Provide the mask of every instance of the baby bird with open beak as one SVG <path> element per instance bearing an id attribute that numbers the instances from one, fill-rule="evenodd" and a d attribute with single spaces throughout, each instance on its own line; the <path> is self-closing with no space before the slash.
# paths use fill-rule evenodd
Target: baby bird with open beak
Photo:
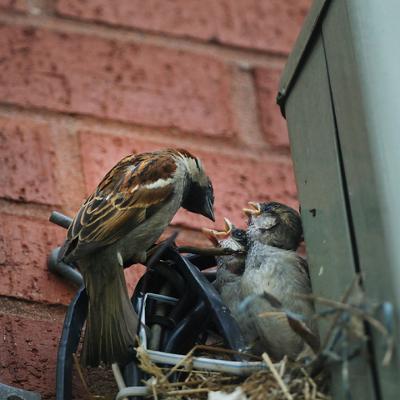
<path id="1" fill-rule="evenodd" d="M 244 272 L 247 250 L 247 238 L 246 231 L 235 227 L 226 217 L 224 230 L 219 231 L 206 228 L 203 228 L 203 232 L 216 247 L 224 249 L 228 249 L 236 251 L 233 255 L 216 256 L 217 266 L 216 278 L 213 284 L 216 289 L 219 293 L 224 303 L 230 310 L 233 316 L 237 321 L 246 344 L 247 350 L 250 351 L 255 347 L 261 347 L 257 343 L 259 337 L 249 317 L 239 311 L 239 305 L 243 299 L 240 295 L 241 289 L 241 280 Z"/>
<path id="2" fill-rule="evenodd" d="M 249 218 L 247 234 L 248 248 L 244 272 L 240 282 L 241 298 L 252 298 L 247 307 L 248 318 L 252 320 L 253 325 L 259 336 L 263 348 L 259 351 L 267 351 L 270 356 L 276 360 L 280 360 L 285 355 L 292 359 L 296 359 L 305 349 L 304 337 L 308 337 L 307 343 L 316 351 L 319 346 L 319 339 L 317 327 L 315 321 L 308 319 L 314 315 L 314 308 L 311 300 L 298 298 L 297 294 L 311 294 L 311 285 L 306 261 L 295 252 L 302 239 L 302 228 L 300 216 L 295 210 L 285 205 L 275 202 L 268 203 L 249 203 L 250 207 L 243 210 Z M 307 335 L 300 335 L 296 333 L 285 314 L 276 312 L 280 310 L 286 310 L 304 317 L 304 327 Z M 279 310 L 276 304 L 271 303 L 279 303 Z"/>
<path id="3" fill-rule="evenodd" d="M 224 230 L 220 231 L 206 228 L 203 228 L 203 232 L 216 247 L 233 250 L 235 253 L 228 255 L 216 257 L 218 267 L 214 284 L 215 287 L 220 294 L 223 300 L 228 306 L 231 301 L 231 296 L 226 297 L 227 291 L 226 285 L 232 283 L 236 283 L 244 271 L 246 251 L 247 251 L 247 240 L 245 231 L 236 227 L 226 218 L 224 218 L 225 224 Z"/>

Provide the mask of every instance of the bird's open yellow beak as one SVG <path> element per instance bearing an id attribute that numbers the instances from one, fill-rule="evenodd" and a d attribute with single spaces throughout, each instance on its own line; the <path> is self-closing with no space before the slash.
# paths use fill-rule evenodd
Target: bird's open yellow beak
<path id="1" fill-rule="evenodd" d="M 206 228 L 202 228 L 202 232 L 214 245 L 218 245 L 220 241 L 227 238 L 230 234 L 232 230 L 232 223 L 226 218 L 224 218 L 224 224 L 225 222 L 224 230 L 219 231 L 217 230 Z"/>
<path id="2" fill-rule="evenodd" d="M 249 204 L 250 208 L 243 208 L 243 212 L 248 216 L 256 216 L 261 214 L 261 208 L 260 203 L 252 202 L 248 202 L 248 206 Z"/>

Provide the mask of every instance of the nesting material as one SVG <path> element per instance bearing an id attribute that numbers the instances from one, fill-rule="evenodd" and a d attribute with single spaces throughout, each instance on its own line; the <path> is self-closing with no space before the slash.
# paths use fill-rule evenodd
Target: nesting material
<path id="1" fill-rule="evenodd" d="M 192 368 L 191 363 L 194 351 L 189 352 L 181 362 L 172 368 L 161 368 L 153 363 L 148 356 L 145 349 L 139 347 L 137 351 L 140 369 L 152 376 L 145 383 L 150 389 L 151 397 L 158 399 L 218 399 L 263 400 L 267 398 L 273 400 L 292 400 L 296 399 L 313 400 L 326 400 L 330 398 L 320 391 L 316 382 L 310 378 L 304 369 L 298 364 L 289 362 L 285 359 L 275 365 L 265 352 L 262 359 L 266 362 L 268 369 L 254 373 L 247 377 L 238 377 L 225 373 L 196 370 Z M 173 382 L 171 378 L 176 374 L 180 372 L 178 381 Z"/>
<path id="2" fill-rule="evenodd" d="M 152 377 L 143 383 L 148 386 L 154 399 L 215 399 L 232 400 L 237 398 L 241 400 L 329 400 L 326 366 L 333 362 L 341 364 L 344 369 L 349 359 L 358 355 L 367 337 L 363 323 L 367 323 L 386 340 L 386 352 L 382 362 L 386 366 L 390 361 L 393 351 L 393 339 L 390 327 L 392 318 L 390 304 L 377 305 L 367 300 L 359 284 L 358 276 L 344 294 L 341 301 L 334 301 L 311 295 L 309 296 L 314 302 L 327 308 L 315 314 L 314 318 L 329 319 L 329 326 L 320 350 L 312 360 L 307 362 L 293 362 L 285 359 L 274 364 L 266 352 L 261 356 L 267 368 L 245 377 L 234 376 L 227 373 L 215 372 L 194 369 L 192 363 L 195 353 L 200 347 L 203 351 L 202 355 L 210 358 L 216 355 L 218 359 L 224 359 L 232 355 L 232 351 L 214 347 L 199 346 L 188 353 L 178 364 L 171 368 L 162 368 L 154 364 L 150 359 L 144 348 L 138 347 L 137 352 L 140 368 Z M 355 351 L 347 352 L 342 350 L 351 348 Z M 383 311 L 384 322 L 379 320 Z M 351 387 L 350 381 L 346 386 Z"/>

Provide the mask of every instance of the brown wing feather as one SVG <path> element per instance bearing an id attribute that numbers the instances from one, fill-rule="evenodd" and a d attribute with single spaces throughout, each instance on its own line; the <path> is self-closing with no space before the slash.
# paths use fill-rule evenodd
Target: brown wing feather
<path id="1" fill-rule="evenodd" d="M 79 258 L 99 248 L 110 244 L 118 240 L 145 220 L 149 215 L 149 211 L 153 212 L 167 200 L 174 190 L 174 182 L 159 187 L 145 188 L 159 179 L 169 179 L 176 170 L 176 164 L 171 152 L 163 151 L 152 153 L 145 153 L 135 156 L 131 155 L 124 158 L 112 169 L 106 175 L 100 183 L 95 191 L 85 202 L 75 217 L 68 231 L 67 242 L 63 250 L 63 256 L 71 261 Z"/>

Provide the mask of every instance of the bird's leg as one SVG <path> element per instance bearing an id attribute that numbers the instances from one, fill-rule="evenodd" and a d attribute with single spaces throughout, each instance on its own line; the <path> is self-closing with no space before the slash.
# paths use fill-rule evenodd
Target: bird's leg
<path id="1" fill-rule="evenodd" d="M 129 258 L 124 260 L 122 260 L 122 264 L 123 268 L 127 268 L 133 265 L 139 263 L 144 265 L 147 259 L 147 255 L 146 251 L 140 251 L 142 252 L 137 252 Z"/>

